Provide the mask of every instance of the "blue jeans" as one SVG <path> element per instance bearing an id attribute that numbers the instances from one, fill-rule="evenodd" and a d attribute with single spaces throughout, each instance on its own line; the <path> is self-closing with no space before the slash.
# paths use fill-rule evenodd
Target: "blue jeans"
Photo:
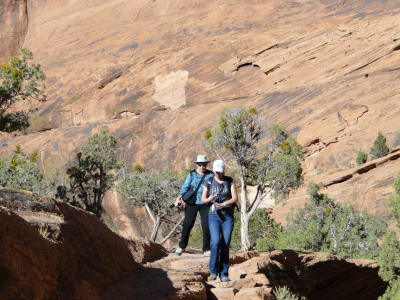
<path id="1" fill-rule="evenodd" d="M 224 277 L 228 277 L 229 261 L 229 248 L 231 237 L 232 232 L 234 224 L 234 220 L 233 215 L 225 214 L 217 213 L 219 214 L 209 214 L 209 228 L 211 236 L 211 254 L 209 264 L 210 274 L 218 274 L 220 278 Z M 222 238 L 219 236 L 222 230 Z"/>

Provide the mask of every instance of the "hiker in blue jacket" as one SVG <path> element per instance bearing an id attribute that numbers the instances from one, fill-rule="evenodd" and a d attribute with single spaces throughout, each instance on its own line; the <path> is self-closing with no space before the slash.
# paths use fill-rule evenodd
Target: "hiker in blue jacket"
<path id="1" fill-rule="evenodd" d="M 181 239 L 179 243 L 179 247 L 175 252 L 175 254 L 180 255 L 184 252 L 188 244 L 190 233 L 194 225 L 198 211 L 200 214 L 202 231 L 203 231 L 203 250 L 205 258 L 210 256 L 210 235 L 208 221 L 208 205 L 202 203 L 201 198 L 203 187 L 202 183 L 207 180 L 214 177 L 214 173 L 206 168 L 209 162 L 206 155 L 198 155 L 195 162 L 197 165 L 197 169 L 193 170 L 189 173 L 183 186 L 174 204 L 177 207 L 182 204 L 182 196 L 189 190 L 195 191 L 197 187 L 196 200 L 194 205 L 185 204 L 185 217 L 183 222 Z M 205 174 L 203 182 L 200 182 L 203 177 Z"/>

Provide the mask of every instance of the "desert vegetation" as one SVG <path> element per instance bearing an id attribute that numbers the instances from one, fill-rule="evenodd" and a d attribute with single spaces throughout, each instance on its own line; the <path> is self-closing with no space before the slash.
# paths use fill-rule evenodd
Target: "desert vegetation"
<path id="1" fill-rule="evenodd" d="M 33 59 L 33 54 L 29 49 L 23 48 L 19 48 L 16 54 L 8 62 L 1 64 L 0 69 L 0 131 L 5 132 L 13 132 L 19 130 L 24 130 L 29 127 L 29 112 L 34 108 L 34 102 L 46 101 L 46 95 L 44 94 L 45 86 L 44 82 L 46 77 L 39 64 L 29 64 L 28 61 Z M 25 105 L 26 109 L 16 109 L 15 105 L 21 101 L 26 101 Z"/>
<path id="2" fill-rule="evenodd" d="M 153 171 L 148 171 L 142 168 L 135 167 L 132 172 L 125 172 L 125 169 L 121 174 L 120 181 L 117 187 L 118 192 L 124 197 L 134 202 L 135 205 L 141 207 L 145 207 L 153 222 L 153 227 L 150 239 L 151 241 L 155 241 L 158 233 L 159 227 L 167 218 L 172 213 L 174 205 L 174 199 L 182 186 L 184 182 L 185 178 L 175 171 L 167 170 L 157 173 Z"/>
<path id="3" fill-rule="evenodd" d="M 377 137 L 374 142 L 369 154 L 371 159 L 375 159 L 380 158 L 389 154 L 390 150 L 388 145 L 387 144 L 386 137 L 383 136 L 382 132 L 379 132 Z M 360 149 L 358 152 L 356 159 L 357 166 L 359 166 L 367 162 L 368 158 L 368 154 Z M 393 142 L 392 147 L 397 147 L 395 146 L 399 145 L 400 137 L 399 138 L 398 134 Z"/>
<path id="4" fill-rule="evenodd" d="M 258 209 L 250 220 L 249 233 L 253 249 L 260 251 L 269 251 L 279 249 L 291 249 L 306 252 L 323 252 L 347 258 L 360 258 L 377 260 L 381 252 L 381 248 L 378 243 L 384 236 L 387 230 L 387 225 L 384 219 L 365 212 L 358 212 L 350 203 L 341 204 L 332 199 L 326 194 L 320 194 L 321 184 L 310 183 L 308 187 L 309 200 L 301 207 L 293 208 L 287 217 L 287 225 L 283 226 L 272 219 L 266 209 Z M 235 225 L 232 235 L 231 248 L 237 252 L 241 247 L 240 214 L 235 214 Z M 196 227 L 188 245 L 201 247 L 201 227 Z"/>
<path id="5" fill-rule="evenodd" d="M 399 299 L 400 295 L 400 280 L 399 276 L 400 274 L 399 270 L 400 266 L 400 245 L 397 234 L 394 230 L 390 230 L 386 235 L 384 240 L 381 246 L 381 250 L 379 254 L 379 260 L 380 266 L 379 275 L 383 280 L 388 282 L 389 286 L 385 294 L 380 297 L 379 300 Z M 394 181 L 393 186 L 395 193 L 389 197 L 388 204 L 391 209 L 391 213 L 396 220 L 397 230 L 400 225 L 400 172 Z"/>
<path id="6" fill-rule="evenodd" d="M 43 174 L 39 167 L 38 161 L 39 159 L 38 151 L 36 150 L 29 154 L 24 153 L 19 145 L 16 145 L 14 150 L 7 156 L 0 156 L 0 186 L 5 187 L 26 190 L 51 197 L 55 197 L 57 186 L 65 183 L 65 177 L 61 175 L 58 170 L 55 170 L 46 177 Z"/>
<path id="7" fill-rule="evenodd" d="M 306 298 L 304 297 L 300 297 L 297 295 L 291 292 L 289 288 L 287 286 L 283 286 L 276 289 L 273 293 L 276 298 L 276 300 L 306 300 Z"/>
<path id="8" fill-rule="evenodd" d="M 370 150 L 370 154 L 372 159 L 376 159 L 387 155 L 388 153 L 389 155 L 389 148 L 386 142 L 386 137 L 383 136 L 382 132 L 379 132 L 377 137 L 375 141 L 374 142 L 373 146 Z"/>
<path id="9" fill-rule="evenodd" d="M 216 156 L 225 161 L 238 171 L 241 189 L 241 250 L 249 250 L 251 246 L 249 231 L 249 222 L 261 202 L 270 194 L 276 195 L 287 192 L 298 187 L 301 182 L 301 161 L 304 157 L 301 147 L 296 140 L 287 133 L 285 128 L 277 124 L 268 124 L 266 120 L 259 118 L 256 108 L 251 107 L 247 109 L 238 107 L 231 110 L 224 110 L 217 117 L 215 125 L 212 129 L 207 130 L 205 134 L 210 150 L 214 152 Z M 254 199 L 250 199 L 250 206 L 248 201 L 246 192 L 248 181 L 257 187 L 257 193 Z"/>
<path id="10" fill-rule="evenodd" d="M 356 158 L 357 167 L 358 166 L 359 166 L 367 162 L 368 158 L 368 154 L 363 151 L 360 149 Z"/>
<path id="11" fill-rule="evenodd" d="M 97 133 L 87 139 L 81 148 L 81 152 L 77 153 L 76 157 L 79 164 L 70 168 L 66 172 L 69 177 L 69 186 L 59 186 L 57 190 L 57 197 L 76 206 L 82 207 L 86 210 L 94 213 L 100 215 L 103 209 L 102 205 L 105 193 L 114 187 L 117 177 L 110 172 L 120 168 L 126 163 L 117 159 L 116 151 L 118 147 L 118 143 L 114 137 L 110 134 L 107 126 L 100 126 Z"/>

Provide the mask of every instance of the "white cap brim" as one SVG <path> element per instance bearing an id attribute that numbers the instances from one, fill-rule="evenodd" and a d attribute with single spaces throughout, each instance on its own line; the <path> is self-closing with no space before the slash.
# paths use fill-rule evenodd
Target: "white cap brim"
<path id="1" fill-rule="evenodd" d="M 223 173 L 224 172 L 224 168 L 218 167 L 214 167 L 213 170 L 215 172 Z"/>

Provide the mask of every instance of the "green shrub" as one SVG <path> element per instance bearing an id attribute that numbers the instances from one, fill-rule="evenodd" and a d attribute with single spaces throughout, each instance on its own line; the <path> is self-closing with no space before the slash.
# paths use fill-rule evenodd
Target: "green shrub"
<path id="1" fill-rule="evenodd" d="M 235 213 L 234 216 L 234 227 L 232 233 L 231 239 L 230 248 L 232 251 L 239 251 L 241 248 L 241 233 L 240 229 L 241 225 L 241 218 L 240 213 Z"/>
<path id="2" fill-rule="evenodd" d="M 141 165 L 137 164 L 133 167 L 134 172 L 135 171 L 141 173 L 145 170 L 144 169 Z"/>
<path id="3" fill-rule="evenodd" d="M 207 129 L 205 133 L 205 135 L 204 135 L 207 140 L 212 137 L 212 133 L 211 129 Z"/>
<path id="4" fill-rule="evenodd" d="M 393 183 L 393 187 L 395 191 L 395 195 L 390 195 L 388 201 L 388 205 L 391 209 L 391 213 L 395 219 L 396 220 L 396 224 L 399 228 L 400 226 L 400 171 Z"/>
<path id="5" fill-rule="evenodd" d="M 345 258 L 359 258 L 376 259 L 379 252 L 378 238 L 381 238 L 386 233 L 387 223 L 382 219 L 365 212 L 359 213 L 351 204 L 345 203 L 337 203 L 327 195 L 318 193 L 323 184 L 318 184 L 310 183 L 307 190 L 310 197 L 303 207 L 292 208 L 287 218 L 287 226 L 283 228 L 276 245 L 277 249 L 290 249 L 307 252 L 325 252 L 341 256 Z"/>
<path id="6" fill-rule="evenodd" d="M 400 279 L 398 279 L 391 281 L 390 284 L 384 294 L 377 299 L 380 300 L 400 300 Z"/>
<path id="7" fill-rule="evenodd" d="M 0 186 L 5 187 L 31 191 L 43 195 L 54 197 L 56 187 L 62 179 L 58 173 L 49 175 L 45 178 L 39 166 L 39 160 L 40 158 L 37 150 L 28 155 L 24 153 L 19 145 L 18 144 L 9 156 L 0 156 Z"/>
<path id="8" fill-rule="evenodd" d="M 106 192 L 114 187 L 117 179 L 115 175 L 108 173 L 109 170 L 118 169 L 124 167 L 125 161 L 119 161 L 116 153 L 119 145 L 116 139 L 110 134 L 107 126 L 103 125 L 98 128 L 98 132 L 87 138 L 81 148 L 81 152 L 77 153 L 76 157 L 78 164 L 68 169 L 66 173 L 69 177 L 69 188 L 60 185 L 57 189 L 57 197 L 68 203 L 82 207 L 86 210 L 100 216 L 103 210 L 102 204 Z"/>
<path id="9" fill-rule="evenodd" d="M 356 158 L 357 166 L 359 166 L 367 162 L 368 156 L 368 154 L 364 152 L 360 149 Z"/>
<path id="10" fill-rule="evenodd" d="M 397 234 L 391 229 L 386 235 L 381 247 L 381 251 L 379 255 L 379 265 L 380 263 L 379 276 L 385 281 L 389 281 L 389 285 L 384 295 L 378 298 L 381 300 L 400 300 L 400 279 L 398 276 L 398 269 L 400 265 L 400 244 L 397 238 Z M 400 172 L 394 181 L 393 186 L 395 194 L 390 196 L 388 202 L 389 207 L 391 207 L 391 213 L 396 220 L 396 224 L 399 228 L 400 222 Z"/>
<path id="11" fill-rule="evenodd" d="M 275 249 L 275 243 L 279 234 L 282 232 L 282 228 L 280 224 L 270 217 L 268 210 L 261 208 L 257 209 L 250 220 L 249 229 L 249 233 L 251 241 L 254 241 L 252 247 L 260 251 L 270 251 Z M 235 219 L 234 228 L 232 234 L 231 243 L 230 247 L 233 251 L 237 251 L 241 249 L 241 242 L 240 213 L 236 213 L 234 217 Z"/>
<path id="12" fill-rule="evenodd" d="M 196 225 L 193 230 L 193 232 L 192 236 L 190 236 L 188 244 L 188 247 L 192 247 L 202 249 L 203 247 L 203 232 L 201 226 Z"/>
<path id="13" fill-rule="evenodd" d="M 298 295 L 293 294 L 287 286 L 282 286 L 284 287 L 279 287 L 276 289 L 275 289 L 273 293 L 276 298 L 276 300 L 297 300 L 301 299 L 302 300 L 306 300 L 305 296 L 300 298 Z"/>
<path id="14" fill-rule="evenodd" d="M 389 148 L 386 143 L 386 139 L 382 134 L 380 131 L 378 134 L 378 136 L 374 142 L 374 146 L 371 148 L 370 153 L 370 154 L 374 160 L 375 159 L 385 156 L 389 153 Z"/>
<path id="15" fill-rule="evenodd" d="M 392 280 L 397 278 L 395 270 L 395 266 L 400 266 L 400 244 L 397 238 L 396 233 L 391 229 L 385 236 L 385 238 L 381 246 L 381 250 L 379 254 L 379 260 L 380 268 L 378 274 L 383 280 L 388 282 Z"/>
<path id="16" fill-rule="evenodd" d="M 45 86 L 46 75 L 42 72 L 40 64 L 31 64 L 27 61 L 33 59 L 33 54 L 29 49 L 18 47 L 16 55 L 12 57 L 8 62 L 0 63 L 0 131 L 5 132 L 13 132 L 19 130 L 25 130 L 29 125 L 29 119 L 27 111 L 16 109 L 15 103 L 29 99 L 29 104 L 32 105 L 35 103 L 31 100 L 46 101 L 46 95 L 44 94 Z"/>

